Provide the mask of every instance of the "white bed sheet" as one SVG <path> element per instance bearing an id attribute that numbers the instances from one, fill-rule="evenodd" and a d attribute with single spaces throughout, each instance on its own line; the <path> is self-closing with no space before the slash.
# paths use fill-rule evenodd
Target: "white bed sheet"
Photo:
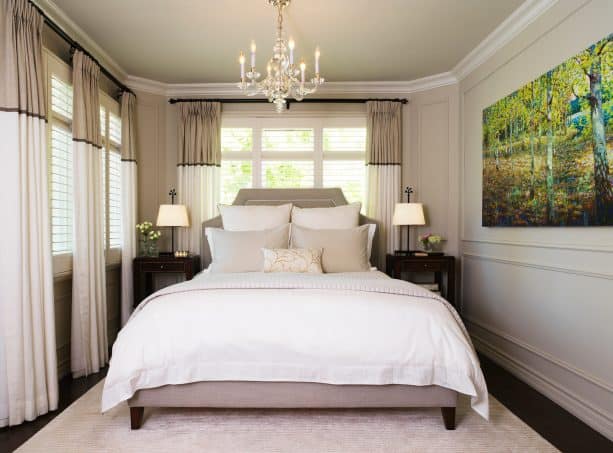
<path id="1" fill-rule="evenodd" d="M 392 279 L 377 271 L 360 273 L 307 275 L 303 274 L 220 274 L 202 273 L 192 280 L 159 291 L 141 304 L 116 339 L 102 397 L 102 411 L 107 410 L 130 397 L 139 389 L 209 380 L 286 381 L 373 385 L 394 384 L 443 386 L 471 396 L 473 408 L 484 417 L 488 418 L 488 393 L 474 348 L 455 310 L 443 299 L 413 284 Z"/>

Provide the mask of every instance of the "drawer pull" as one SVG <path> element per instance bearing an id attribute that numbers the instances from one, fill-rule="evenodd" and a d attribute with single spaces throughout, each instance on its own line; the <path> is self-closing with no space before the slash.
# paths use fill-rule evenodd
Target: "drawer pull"
<path id="1" fill-rule="evenodd" d="M 164 266 L 162 263 L 160 266 L 161 271 L 163 268 L 164 270 Z"/>

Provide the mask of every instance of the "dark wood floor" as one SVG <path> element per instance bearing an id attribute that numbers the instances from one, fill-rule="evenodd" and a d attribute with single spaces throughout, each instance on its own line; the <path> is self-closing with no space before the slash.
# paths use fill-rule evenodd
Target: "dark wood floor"
<path id="1" fill-rule="evenodd" d="M 588 452 L 592 453 L 613 452 L 613 443 L 557 405 L 482 355 L 480 359 L 490 393 L 515 414 L 542 436 L 563 452 Z M 104 377 L 107 369 L 88 377 L 75 380 L 68 378 L 63 379 L 60 384 L 60 402 L 58 410 L 18 426 L 0 429 L 0 453 L 10 452 L 17 448 Z"/>

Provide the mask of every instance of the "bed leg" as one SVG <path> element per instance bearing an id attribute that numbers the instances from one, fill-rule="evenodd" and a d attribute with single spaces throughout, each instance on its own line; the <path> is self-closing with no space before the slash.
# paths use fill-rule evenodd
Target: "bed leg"
<path id="1" fill-rule="evenodd" d="M 455 430 L 456 425 L 455 422 L 455 418 L 456 408 L 454 407 L 441 407 L 441 410 L 444 423 L 446 429 L 449 430 Z"/>
<path id="2" fill-rule="evenodd" d="M 144 407 L 130 407 L 130 411 L 131 429 L 134 430 L 140 429 L 142 425 L 144 412 Z"/>

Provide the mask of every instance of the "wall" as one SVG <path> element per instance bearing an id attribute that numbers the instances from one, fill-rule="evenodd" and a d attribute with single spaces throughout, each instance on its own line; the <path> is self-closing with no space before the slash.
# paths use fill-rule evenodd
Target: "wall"
<path id="1" fill-rule="evenodd" d="M 409 104 L 403 108 L 403 186 L 411 184 L 415 190 L 414 201 L 423 201 L 426 205 L 428 225 L 415 231 L 431 231 L 439 233 L 448 239 L 444 249 L 453 255 L 458 255 L 459 191 L 458 95 L 457 84 L 411 94 L 399 92 L 385 97 L 409 97 Z M 178 144 L 177 131 L 178 122 L 176 105 L 169 105 L 165 96 L 137 91 L 137 125 L 139 184 L 139 221 L 148 220 L 155 221 L 159 204 L 168 201 L 168 192 L 176 183 L 177 148 Z M 295 104 L 282 115 L 295 116 L 339 113 L 344 114 L 365 114 L 365 105 L 344 104 Z M 225 115 L 277 115 L 270 105 L 225 104 L 223 110 Z M 169 242 L 161 242 L 161 247 L 169 247 Z M 413 244 L 418 233 L 414 233 Z"/>
<path id="2" fill-rule="evenodd" d="M 613 227 L 566 228 L 481 228 L 481 117 L 483 109 L 611 32 L 613 4 L 610 0 L 577 1 L 561 0 L 460 83 L 463 158 L 462 181 L 462 209 L 463 313 L 477 348 L 608 437 L 613 438 L 613 278 Z"/>

